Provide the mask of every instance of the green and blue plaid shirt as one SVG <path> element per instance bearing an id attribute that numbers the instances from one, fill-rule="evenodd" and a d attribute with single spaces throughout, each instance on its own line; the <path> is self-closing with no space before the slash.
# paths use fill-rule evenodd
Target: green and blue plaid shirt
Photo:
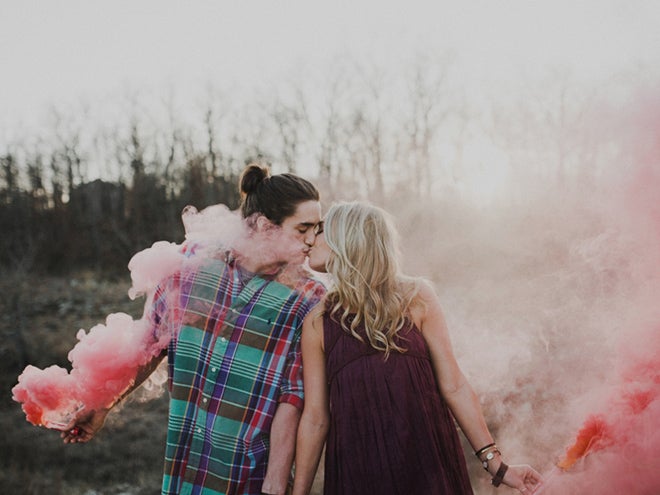
<path id="1" fill-rule="evenodd" d="M 303 405 L 301 358 L 299 342 L 303 318 L 326 291 L 321 283 L 312 279 L 305 279 L 299 289 L 294 290 L 277 282 L 254 276 L 245 281 L 245 274 L 235 264 L 213 259 L 194 270 L 177 274 L 159 287 L 156 293 L 151 315 L 157 337 L 168 331 L 172 336 L 168 350 L 169 384 L 171 394 L 162 494 L 181 495 L 260 494 L 268 459 L 270 426 L 278 403 L 287 402 L 299 408 Z"/>

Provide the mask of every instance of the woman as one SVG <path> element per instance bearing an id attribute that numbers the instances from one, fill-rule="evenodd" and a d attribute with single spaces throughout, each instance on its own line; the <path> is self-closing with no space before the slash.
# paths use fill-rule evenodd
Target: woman
<path id="1" fill-rule="evenodd" d="M 455 418 L 496 486 L 502 483 L 528 494 L 542 481 L 540 475 L 528 465 L 506 466 L 488 430 L 477 397 L 456 362 L 438 299 L 430 285 L 424 281 L 402 275 L 398 268 L 393 227 L 385 211 L 364 203 L 344 203 L 331 207 L 308 260 L 312 269 L 329 272 L 335 284 L 323 300 L 304 320 L 302 342 L 305 404 L 298 432 L 294 495 L 309 494 L 327 434 L 324 493 L 328 495 L 343 494 L 472 494 L 461 445 L 453 422 Z"/>

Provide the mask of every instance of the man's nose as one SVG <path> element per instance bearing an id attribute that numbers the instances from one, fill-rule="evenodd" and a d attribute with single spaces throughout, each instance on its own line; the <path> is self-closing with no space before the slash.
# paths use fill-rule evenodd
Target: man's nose
<path id="1" fill-rule="evenodd" d="M 310 231 L 305 234 L 304 239 L 304 243 L 309 247 L 313 246 L 316 238 L 316 236 L 313 231 L 312 232 L 310 228 Z"/>

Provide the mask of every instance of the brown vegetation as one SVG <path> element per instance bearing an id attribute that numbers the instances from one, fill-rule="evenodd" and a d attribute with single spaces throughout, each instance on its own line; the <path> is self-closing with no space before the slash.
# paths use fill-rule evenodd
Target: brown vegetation
<path id="1" fill-rule="evenodd" d="M 4 276 L 0 283 L 4 297 L 0 301 L 2 343 L 0 347 L 0 381 L 3 392 L 0 396 L 0 429 L 4 432 L 0 439 L 0 483 L 3 493 L 31 495 L 120 494 L 144 495 L 160 493 L 160 480 L 166 428 L 167 408 L 166 393 L 159 399 L 146 403 L 130 401 L 109 416 L 106 426 L 94 441 L 84 445 L 64 445 L 56 432 L 28 424 L 19 406 L 11 400 L 11 390 L 24 366 L 28 363 L 42 368 L 54 364 L 67 367 L 67 352 L 76 344 L 75 334 L 79 328 L 87 329 L 103 320 L 108 313 L 122 311 L 138 317 L 141 313 L 141 301 L 130 301 L 126 294 L 126 281 L 103 281 L 88 272 L 65 278 L 46 276 Z"/>

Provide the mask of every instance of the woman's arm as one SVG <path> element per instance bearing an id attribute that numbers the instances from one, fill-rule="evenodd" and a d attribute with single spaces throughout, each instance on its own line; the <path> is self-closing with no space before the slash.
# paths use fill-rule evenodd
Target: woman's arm
<path id="1" fill-rule="evenodd" d="M 295 472 L 293 495 L 305 495 L 310 492 L 326 438 L 329 425 L 329 404 L 325 365 L 325 356 L 323 348 L 323 325 L 321 316 L 323 303 L 319 305 L 304 319 L 301 342 L 303 359 L 304 407 L 298 430 L 297 438 Z"/>
<path id="2" fill-rule="evenodd" d="M 486 425 L 478 398 L 459 367 L 454 355 L 444 317 L 437 297 L 431 287 L 425 284 L 420 292 L 420 296 L 424 303 L 424 313 L 417 323 L 428 345 L 437 381 L 442 395 L 447 402 L 462 430 L 475 451 L 483 446 L 493 442 L 492 437 Z"/>
<path id="3" fill-rule="evenodd" d="M 462 372 L 455 358 L 444 318 L 438 298 L 431 286 L 425 284 L 419 293 L 423 303 L 423 311 L 415 319 L 428 345 L 440 392 L 446 401 L 455 418 L 475 452 L 494 442 L 486 424 L 478 397 Z M 535 487 L 541 480 L 541 476 L 529 466 L 521 465 L 519 466 L 510 466 L 503 479 L 504 483 L 525 493 Z M 503 463 L 499 451 L 491 450 L 494 454 L 487 464 L 487 470 L 494 477 Z M 479 459 L 483 462 L 487 450 Z"/>

